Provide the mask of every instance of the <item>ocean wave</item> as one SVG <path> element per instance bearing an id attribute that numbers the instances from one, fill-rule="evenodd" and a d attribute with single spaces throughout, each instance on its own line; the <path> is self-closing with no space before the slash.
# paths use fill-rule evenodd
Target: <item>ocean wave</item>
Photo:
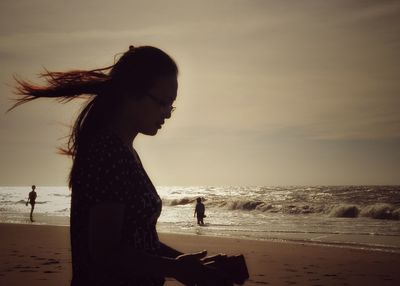
<path id="1" fill-rule="evenodd" d="M 285 206 L 282 208 L 282 212 L 286 214 L 305 214 L 320 213 L 324 211 L 322 207 L 307 205 L 309 204 L 301 205 L 303 204 L 296 205 L 290 204 L 292 205 Z"/>
<path id="2" fill-rule="evenodd" d="M 246 201 L 233 201 L 227 202 L 227 205 L 228 209 L 233 210 L 253 210 L 257 209 L 258 206 L 264 205 L 264 202 L 260 201 L 244 200 Z"/>
<path id="3" fill-rule="evenodd" d="M 296 214 L 302 214 L 319 213 L 323 211 L 323 208 L 317 206 L 313 206 L 306 204 L 291 204 L 287 205 L 266 203 L 266 202 L 259 200 L 232 200 L 234 201 L 223 202 L 218 205 L 220 207 L 224 207 L 230 210 L 251 211 L 256 211 L 273 213 Z"/>
<path id="4" fill-rule="evenodd" d="M 357 206 L 353 205 L 337 205 L 332 208 L 329 214 L 330 216 L 335 217 L 340 217 L 353 218 L 358 217 L 358 215 L 360 212 L 359 208 Z"/>
<path id="5" fill-rule="evenodd" d="M 51 194 L 52 196 L 63 197 L 67 197 L 65 198 L 71 197 L 71 194 Z"/>
<path id="6" fill-rule="evenodd" d="M 18 200 L 20 201 L 15 202 L 15 204 L 26 204 L 26 200 Z M 49 202 L 50 201 L 37 201 L 34 203 L 39 204 L 45 204 Z"/>
<path id="7" fill-rule="evenodd" d="M 169 200 L 164 200 L 164 204 L 165 203 L 170 206 L 185 205 L 189 204 L 193 204 L 196 200 L 196 198 L 191 198 L 183 197 L 185 198 Z"/>
<path id="8" fill-rule="evenodd" d="M 390 204 L 378 203 L 364 206 L 360 206 L 355 204 L 339 204 L 333 205 L 329 204 L 303 204 L 299 203 L 295 204 L 273 204 L 260 200 L 244 200 L 212 201 L 211 199 L 205 207 L 218 208 L 222 207 L 229 210 L 246 211 L 255 211 L 271 213 L 277 213 L 298 215 L 317 214 L 321 214 L 341 218 L 356 218 L 360 216 L 376 219 L 383 219 L 400 220 L 400 208 Z M 180 205 L 193 203 L 195 199 L 183 198 L 185 199 L 176 200 L 172 201 L 170 205 Z"/>
<path id="9" fill-rule="evenodd" d="M 377 219 L 390 219 L 399 220 L 400 218 L 400 208 L 395 209 L 394 205 L 382 203 L 377 203 L 379 204 L 375 204 L 364 207 L 361 212 L 361 215 L 365 217 L 369 217 Z"/>

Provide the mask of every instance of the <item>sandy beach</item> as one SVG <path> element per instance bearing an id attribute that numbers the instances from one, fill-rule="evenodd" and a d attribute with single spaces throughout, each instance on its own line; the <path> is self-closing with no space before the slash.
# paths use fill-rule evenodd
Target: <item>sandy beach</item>
<path id="1" fill-rule="evenodd" d="M 341 248 L 337 247 L 266 241 L 257 241 L 226 238 L 219 238 L 196 235 L 159 234 L 162 241 L 184 252 L 197 251 L 207 249 L 209 254 L 224 253 L 231 255 L 243 253 L 246 258 L 251 278 L 244 285 L 400 285 L 400 274 L 398 270 L 400 263 L 400 254 L 357 249 Z M 71 263 L 69 241 L 69 227 L 62 226 L 9 224 L 0 224 L 0 285 L 69 285 L 71 274 Z M 167 280 L 166 285 L 180 285 L 177 281 Z"/>

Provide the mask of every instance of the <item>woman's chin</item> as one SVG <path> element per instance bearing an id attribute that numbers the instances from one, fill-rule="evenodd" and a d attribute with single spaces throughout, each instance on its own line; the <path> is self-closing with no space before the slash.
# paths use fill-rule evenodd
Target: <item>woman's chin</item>
<path id="1" fill-rule="evenodd" d="M 150 130 L 146 130 L 141 132 L 142 134 L 150 136 L 155 136 L 158 132 L 159 129 L 154 129 Z"/>

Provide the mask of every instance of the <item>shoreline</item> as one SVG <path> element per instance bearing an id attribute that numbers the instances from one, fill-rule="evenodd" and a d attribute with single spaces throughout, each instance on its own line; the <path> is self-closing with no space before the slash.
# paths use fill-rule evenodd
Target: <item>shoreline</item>
<path id="1" fill-rule="evenodd" d="M 400 253 L 400 240 L 396 237 L 383 235 L 369 234 L 357 235 L 351 234 L 329 233 L 308 233 L 286 232 L 282 233 L 278 232 L 274 232 L 266 233 L 267 237 L 252 237 L 249 235 L 244 234 L 240 235 L 222 234 L 211 232 L 202 233 L 203 227 L 194 226 L 190 233 L 188 230 L 184 231 L 175 230 L 169 231 L 168 227 L 159 223 L 158 226 L 162 229 L 157 228 L 159 233 L 183 235 L 195 235 L 209 237 L 229 238 L 256 241 L 261 241 L 283 243 L 305 244 L 326 247 L 331 247 L 351 249 L 357 249 L 382 252 L 396 253 Z M 18 220 L 14 222 L 0 221 L 0 224 L 34 225 L 62 226 L 69 227 L 69 216 L 50 216 L 43 213 L 38 213 L 33 215 L 36 220 L 32 223 L 27 216 L 25 221 Z M 386 245 L 383 243 L 376 243 L 380 238 L 384 238 L 392 243 L 392 245 Z M 358 242 L 350 242 L 342 239 L 347 236 L 352 238 Z M 316 240 L 322 235 L 325 240 Z M 361 241 L 360 237 L 364 240 L 365 241 Z M 331 238 L 328 241 L 327 237 Z M 365 242 L 369 240 L 372 242 Z"/>
<path id="2" fill-rule="evenodd" d="M 209 255 L 220 253 L 231 255 L 243 254 L 247 262 L 250 278 L 245 285 L 326 285 L 396 285 L 400 283 L 400 274 L 397 270 L 400 263 L 400 254 L 356 249 L 327 247 L 307 244 L 249 240 L 244 239 L 185 234 L 159 233 L 160 240 L 174 248 L 184 252 L 195 252 L 207 249 Z M 28 281 L 32 286 L 41 285 L 68 285 L 71 278 L 71 263 L 69 239 L 69 227 L 61 226 L 14 224 L 0 224 L 0 285 L 22 285 Z M 181 284 L 172 279 L 167 279 L 166 286 L 177 286 Z"/>
<path id="3" fill-rule="evenodd" d="M 158 233 L 166 234 L 187 235 L 221 238 L 271 242 L 281 243 L 313 245 L 317 246 L 350 249 L 357 249 L 361 250 L 394 253 L 400 253 L 400 240 L 392 239 L 397 245 L 387 245 L 375 243 L 339 241 L 338 240 L 346 236 L 354 237 L 357 235 L 339 234 L 336 233 L 328 234 L 332 237 L 336 237 L 337 241 L 333 239 L 323 241 L 315 240 L 313 236 L 319 237 L 322 233 L 284 233 L 282 236 L 281 233 L 268 233 L 268 237 L 252 237 L 248 235 L 235 235 L 211 233 L 201 233 L 202 227 L 193 226 L 193 229 L 196 229 L 196 232 L 180 231 L 167 231 L 165 225 L 162 229 L 158 229 Z M 26 221 L 6 222 L 0 221 L 0 224 L 24 225 L 49 226 L 58 226 L 69 227 L 69 216 L 49 216 L 45 214 L 39 213 L 33 216 L 39 218 L 40 222 L 37 220 L 32 223 L 26 217 Z M 376 240 L 381 237 L 390 238 L 390 236 L 380 235 L 362 235 L 363 238 L 371 238 Z M 325 232 L 324 237 L 328 237 Z"/>

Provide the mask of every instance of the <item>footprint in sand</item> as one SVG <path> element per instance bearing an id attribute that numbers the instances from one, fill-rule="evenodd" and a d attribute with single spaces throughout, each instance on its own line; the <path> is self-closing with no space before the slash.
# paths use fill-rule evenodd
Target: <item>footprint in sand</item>
<path id="1" fill-rule="evenodd" d="M 28 266 L 17 265 L 13 268 L 16 269 L 29 270 L 34 268 L 36 267 Z"/>
<path id="2" fill-rule="evenodd" d="M 334 274 L 324 274 L 324 276 L 329 277 L 334 277 L 338 275 Z"/>
<path id="3" fill-rule="evenodd" d="M 34 258 L 37 260 L 46 260 L 46 258 L 38 257 Z"/>
<path id="4" fill-rule="evenodd" d="M 55 271 L 45 270 L 47 271 L 43 271 L 43 273 L 59 273 L 59 271 Z"/>
<path id="5" fill-rule="evenodd" d="M 270 282 L 262 281 L 255 281 L 251 279 L 250 279 L 247 281 L 257 284 L 261 284 L 268 285 L 269 283 Z"/>
<path id="6" fill-rule="evenodd" d="M 48 259 L 48 261 L 43 263 L 41 264 L 43 265 L 47 265 L 57 264 L 61 263 L 57 260 L 53 259 Z"/>

